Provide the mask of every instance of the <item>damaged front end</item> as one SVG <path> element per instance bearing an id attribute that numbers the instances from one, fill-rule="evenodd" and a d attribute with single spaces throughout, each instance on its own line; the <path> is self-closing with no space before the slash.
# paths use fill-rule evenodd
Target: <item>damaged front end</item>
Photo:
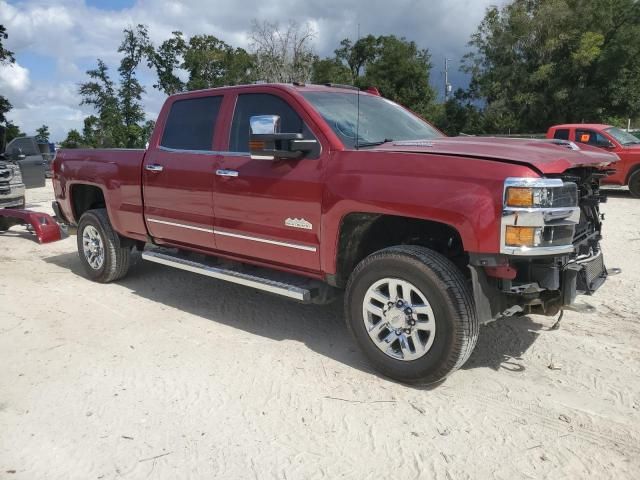
<path id="1" fill-rule="evenodd" d="M 600 195 L 600 179 L 606 175 L 605 171 L 592 167 L 582 167 L 568 170 L 558 176 L 535 179 L 512 178 L 505 180 L 501 240 L 501 253 L 497 255 L 471 254 L 470 265 L 477 311 L 480 321 L 485 323 L 498 318 L 523 313 L 554 315 L 575 301 L 577 294 L 591 295 L 603 284 L 609 273 L 605 266 L 600 246 L 602 223 L 599 204 L 606 199 Z"/>
<path id="2" fill-rule="evenodd" d="M 60 240 L 68 235 L 66 229 L 61 225 L 49 214 L 22 209 L 6 208 L 0 210 L 0 231 L 8 229 L 11 225 L 22 224 L 29 225 L 37 238 L 39 243 L 48 243 Z"/>

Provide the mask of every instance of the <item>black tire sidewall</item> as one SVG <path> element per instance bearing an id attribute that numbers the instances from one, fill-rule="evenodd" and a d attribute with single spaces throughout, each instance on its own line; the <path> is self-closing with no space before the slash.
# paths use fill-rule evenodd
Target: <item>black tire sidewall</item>
<path id="1" fill-rule="evenodd" d="M 98 216 L 89 210 L 83 214 L 78 224 L 77 235 L 77 243 L 78 253 L 86 273 L 91 279 L 98 280 L 104 278 L 108 267 L 113 260 L 111 253 L 110 243 L 107 238 L 107 235 Z M 90 225 L 94 227 L 98 232 L 102 240 L 104 252 L 104 260 L 102 266 L 98 269 L 94 269 L 88 262 L 84 254 L 83 243 L 83 235 L 85 227 Z"/>
<path id="2" fill-rule="evenodd" d="M 348 292 L 347 307 L 349 311 L 347 316 L 349 329 L 359 345 L 378 369 L 390 377 L 405 381 L 414 381 L 428 376 L 446 363 L 452 352 L 456 329 L 455 312 L 449 300 L 443 292 L 440 280 L 433 271 L 417 260 L 407 257 L 402 258 L 394 257 L 387 258 L 381 257 L 370 263 L 359 272 L 353 280 L 353 288 Z M 430 349 L 424 356 L 412 361 L 397 360 L 385 354 L 371 340 L 366 330 L 362 312 L 364 297 L 369 287 L 374 283 L 384 278 L 396 278 L 410 282 L 421 291 L 431 305 L 435 317 L 436 331 L 434 341 Z"/>
<path id="3" fill-rule="evenodd" d="M 632 196 L 636 198 L 640 198 L 640 170 L 636 170 L 629 178 L 628 187 L 630 192 Z"/>

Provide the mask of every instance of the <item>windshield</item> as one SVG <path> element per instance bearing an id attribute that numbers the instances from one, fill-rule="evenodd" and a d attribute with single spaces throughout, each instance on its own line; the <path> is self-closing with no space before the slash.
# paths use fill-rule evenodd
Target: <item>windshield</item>
<path id="1" fill-rule="evenodd" d="M 444 136 L 430 125 L 415 115 L 392 101 L 376 96 L 361 93 L 359 100 L 359 125 L 356 126 L 358 115 L 358 94 L 351 92 L 340 93 L 334 92 L 304 92 L 303 95 L 316 109 L 344 144 L 346 148 L 354 148 L 356 144 L 356 129 L 358 133 L 358 147 L 378 145 L 387 141 L 414 140 L 432 139 Z"/>
<path id="2" fill-rule="evenodd" d="M 640 144 L 640 139 L 629 133 L 619 128 L 615 127 L 609 128 L 604 130 L 622 145 Z"/>

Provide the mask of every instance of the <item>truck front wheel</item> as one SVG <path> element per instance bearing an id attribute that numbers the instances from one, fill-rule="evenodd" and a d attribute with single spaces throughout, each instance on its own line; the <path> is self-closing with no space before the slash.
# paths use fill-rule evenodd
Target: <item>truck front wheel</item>
<path id="1" fill-rule="evenodd" d="M 636 198 L 640 198 L 640 169 L 639 169 L 631 175 L 629 179 L 628 186 L 630 192 L 632 196 Z"/>
<path id="2" fill-rule="evenodd" d="M 94 209 L 87 211 L 82 215 L 78 224 L 77 235 L 77 246 L 80 259 L 87 274 L 91 279 L 101 283 L 107 283 L 124 277 L 128 270 L 130 262 L 131 247 L 122 245 L 122 239 L 113 229 L 110 223 L 106 209 Z"/>
<path id="3" fill-rule="evenodd" d="M 376 369 L 384 375 L 403 382 L 428 384 L 440 381 L 462 366 L 469 357 L 477 341 L 479 328 L 471 293 L 465 278 L 452 262 L 432 250 L 417 246 L 397 246 L 381 250 L 364 259 L 355 269 L 349 280 L 345 297 L 345 308 L 348 328 L 363 351 Z"/>

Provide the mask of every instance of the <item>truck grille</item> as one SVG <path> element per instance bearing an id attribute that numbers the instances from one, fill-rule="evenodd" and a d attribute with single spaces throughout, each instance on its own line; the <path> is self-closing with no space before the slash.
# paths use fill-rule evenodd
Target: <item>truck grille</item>
<path id="1" fill-rule="evenodd" d="M 601 230 L 602 226 L 599 208 L 600 202 L 605 200 L 601 197 L 599 186 L 600 178 L 604 177 L 606 174 L 601 171 L 594 168 L 577 168 L 566 171 L 561 178 L 565 181 L 573 182 L 577 184 L 578 188 L 578 204 L 580 208 L 580 219 L 578 225 L 576 225 L 573 243 L 576 247 L 576 254 L 581 255 L 589 254 L 599 251 L 599 242 L 601 238 Z"/>
<path id="2" fill-rule="evenodd" d="M 10 193 L 10 180 L 12 177 L 12 172 L 5 163 L 0 163 L 0 195 L 6 195 Z"/>

